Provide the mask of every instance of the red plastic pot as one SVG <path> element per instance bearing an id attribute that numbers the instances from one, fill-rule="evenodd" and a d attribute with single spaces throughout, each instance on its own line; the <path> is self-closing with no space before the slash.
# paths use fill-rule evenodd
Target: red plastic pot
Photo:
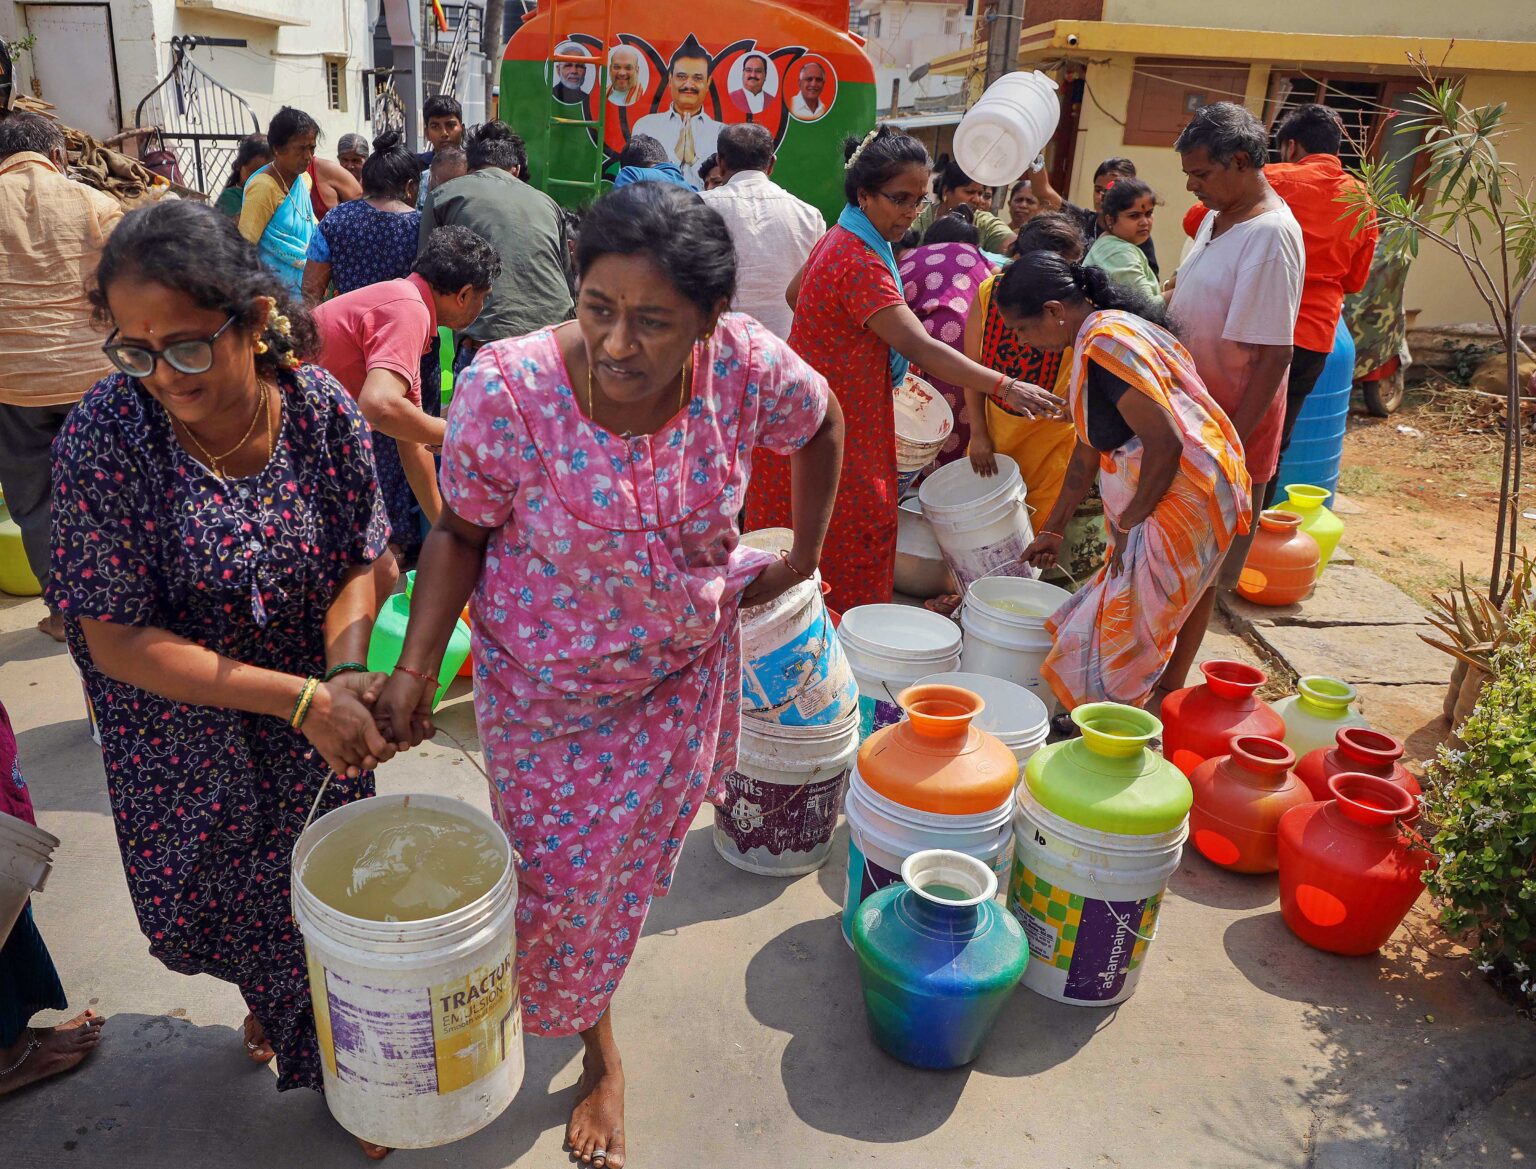
<path id="1" fill-rule="evenodd" d="M 1265 510 L 1257 517 L 1258 528 L 1235 591 L 1249 602 L 1269 606 L 1284 606 L 1302 601 L 1311 594 L 1317 578 L 1321 557 L 1317 541 L 1301 528 L 1301 517 L 1277 510 Z"/>
<path id="2" fill-rule="evenodd" d="M 1277 828 L 1281 817 L 1290 809 L 1314 802 L 1310 793 L 1292 770 L 1296 755 L 1278 739 L 1242 734 L 1231 741 L 1231 753 L 1205 761 L 1189 776 L 1195 797 L 1190 815 L 1190 837 L 1197 850 L 1211 862 L 1240 873 L 1269 873 L 1278 869 Z"/>
<path id="3" fill-rule="evenodd" d="M 1379 949 L 1390 937 L 1423 890 L 1422 874 L 1433 865 L 1433 855 L 1410 840 L 1399 822 L 1417 807 L 1411 796 L 1391 780 L 1359 773 L 1341 773 L 1327 779 L 1331 800 L 1291 809 L 1280 819 L 1278 835 L 1280 901 L 1285 923 L 1300 939 L 1319 949 L 1343 955 L 1364 955 Z"/>
<path id="4" fill-rule="evenodd" d="M 1388 734 L 1371 729 L 1353 726 L 1339 729 L 1334 747 L 1317 749 L 1305 754 L 1295 767 L 1296 773 L 1317 801 L 1330 799 L 1326 781 L 1334 775 L 1348 772 L 1373 775 L 1390 780 L 1406 790 L 1415 799 L 1415 812 L 1404 820 L 1410 824 L 1418 819 L 1418 804 L 1421 788 L 1417 780 L 1400 761 L 1405 751 L 1403 743 Z"/>
<path id="5" fill-rule="evenodd" d="M 1203 761 L 1230 753 L 1232 740 L 1239 735 L 1257 735 L 1279 740 L 1285 737 L 1285 725 L 1281 717 L 1255 694 L 1267 680 L 1267 674 L 1255 667 L 1238 661 L 1212 660 L 1199 666 L 1206 682 L 1171 693 L 1164 701 L 1159 715 L 1164 725 L 1163 750 L 1165 757 L 1189 777 Z"/>

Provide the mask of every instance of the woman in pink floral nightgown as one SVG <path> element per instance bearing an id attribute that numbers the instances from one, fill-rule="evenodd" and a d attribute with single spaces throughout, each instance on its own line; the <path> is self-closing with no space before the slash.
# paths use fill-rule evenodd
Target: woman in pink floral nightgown
<path id="1" fill-rule="evenodd" d="M 529 1031 L 547 1035 L 581 1034 L 586 1048 L 581 1088 L 566 1137 L 581 1162 L 617 1169 L 624 1163 L 623 1078 L 608 1005 L 637 944 L 652 897 L 666 892 L 691 820 L 735 764 L 740 702 L 738 605 L 768 600 L 816 570 L 835 495 L 842 445 L 842 416 L 823 379 L 756 320 L 726 312 L 735 284 L 734 250 L 724 222 L 695 195 L 667 184 L 641 183 L 596 202 L 583 221 L 577 260 L 582 279 L 576 321 L 485 347 L 461 380 L 451 410 L 441 476 L 445 511 L 423 550 L 403 657 L 378 706 L 397 743 L 415 743 L 430 733 L 431 684 L 455 618 L 472 589 L 477 719 L 493 783 L 493 808 L 521 857 L 518 924 L 520 994 Z M 792 456 L 795 545 L 781 561 L 740 546 L 737 525 L 758 447 Z"/>

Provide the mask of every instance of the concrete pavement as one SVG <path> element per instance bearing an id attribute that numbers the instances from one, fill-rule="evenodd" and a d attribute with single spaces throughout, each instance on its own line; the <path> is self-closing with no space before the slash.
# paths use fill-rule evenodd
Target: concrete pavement
<path id="1" fill-rule="evenodd" d="M 673 894 L 656 905 L 614 1011 L 629 1080 L 630 1167 L 645 1169 L 768 1163 L 778 1169 L 857 1165 L 1165 1169 L 1406 1169 L 1430 1155 L 1462 1156 L 1465 1118 L 1485 1108 L 1523 1145 L 1536 1052 L 1531 1025 L 1501 1002 L 1426 919 L 1416 916 L 1381 955 L 1343 960 L 1303 947 L 1280 922 L 1274 878 L 1238 878 L 1185 853 L 1136 997 L 1102 1012 L 1053 1004 L 1021 988 L 976 1066 L 947 1073 L 916 1072 L 883 1056 L 865 1032 L 854 960 L 838 933 L 844 854 L 817 874 L 785 882 L 733 870 L 712 852 L 708 811 L 690 835 Z M 244 1010 L 231 987 L 170 973 L 149 958 L 128 902 L 107 811 L 100 757 L 87 735 L 79 687 L 61 649 L 31 630 L 42 606 L 0 597 L 0 695 L 10 710 L 42 824 L 65 841 L 36 914 L 72 1000 L 111 1017 L 100 1052 L 73 1076 L 0 1101 L 1 1162 L 9 1169 L 360 1166 L 363 1158 L 314 1093 L 273 1091 L 273 1072 L 245 1062 L 237 1029 Z M 532 1039 L 524 1088 L 509 1111 L 476 1137 L 446 1149 L 395 1153 L 389 1165 L 478 1169 L 565 1165 L 559 1144 L 577 1070 L 578 1042 Z M 461 696 L 444 716 L 446 735 L 380 770 L 381 791 L 433 790 L 486 806 L 471 710 Z M 1206 657 L 1250 652 L 1228 632 L 1214 631 Z M 1525 1092 L 1485 1105 L 1510 1084 Z"/>

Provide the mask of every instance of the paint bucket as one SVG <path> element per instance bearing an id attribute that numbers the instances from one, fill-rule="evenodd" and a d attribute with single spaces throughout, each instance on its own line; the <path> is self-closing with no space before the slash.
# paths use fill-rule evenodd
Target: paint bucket
<path id="1" fill-rule="evenodd" d="M 953 411 L 946 400 L 932 385 L 910 372 L 894 393 L 894 407 L 898 498 L 909 489 L 918 474 L 936 458 L 954 427 Z"/>
<path id="2" fill-rule="evenodd" d="M 920 504 L 961 590 L 980 578 L 1001 574 L 1033 578 L 1036 572 L 1020 559 L 1034 537 L 1025 506 L 1025 487 L 1016 462 L 1006 455 L 996 455 L 997 473 L 984 479 L 973 468 L 969 459 L 958 459 L 945 465 L 926 478 L 919 489 Z"/>
<path id="3" fill-rule="evenodd" d="M 1071 596 L 1066 590 L 1042 581 L 998 576 L 976 581 L 967 591 L 960 617 L 965 636 L 960 667 L 965 671 L 1004 679 L 1030 690 L 1050 711 L 1056 699 L 1040 670 L 1054 643 L 1044 624 Z"/>
<path id="4" fill-rule="evenodd" d="M 1056 82 L 1040 71 L 1014 71 L 1003 76 L 988 87 L 955 128 L 951 145 L 954 157 L 966 174 L 982 185 L 1002 188 L 1030 170 L 1055 133 L 1060 117 L 1061 105 Z M 1010 40 L 1018 35 L 1011 27 L 1005 34 Z"/>
<path id="5" fill-rule="evenodd" d="M 514 923 L 517 889 L 514 855 L 501 829 L 484 813 L 449 797 L 414 794 L 373 797 L 356 801 L 316 819 L 300 836 L 293 853 L 293 913 L 305 940 L 326 1102 L 341 1127 L 366 1141 L 394 1148 L 436 1147 L 469 1136 L 493 1121 L 510 1103 L 522 1081 L 524 1069 Z M 387 805 L 427 808 L 462 820 L 487 833 L 504 849 L 505 864 L 493 887 L 461 909 L 421 920 L 390 922 L 353 917 L 326 904 L 304 883 L 305 861 L 325 836 Z"/>
<path id="6" fill-rule="evenodd" d="M 1031 957 L 1024 984 L 1042 996 L 1071 1005 L 1106 1006 L 1125 1001 L 1135 990 L 1149 945 L 1155 936 L 1159 911 L 1168 880 L 1177 868 L 1188 829 L 1186 821 L 1165 832 L 1140 836 L 1094 831 L 1055 815 L 1036 802 L 1026 782 L 1018 787 L 1014 822 L 1015 850 L 1007 903 L 1030 939 Z"/>
<path id="7" fill-rule="evenodd" d="M 779 722 L 791 727 L 836 724 L 856 709 L 858 689 L 823 600 L 823 585 L 818 571 L 811 580 L 801 580 L 769 603 L 740 610 L 743 714 L 754 719 Z M 787 528 L 771 528 L 743 535 L 742 544 L 776 554 L 793 546 L 793 533 Z"/>
<path id="8" fill-rule="evenodd" d="M 894 604 L 859 606 L 844 613 L 838 635 L 858 688 L 862 739 L 903 717 L 896 697 L 919 678 L 957 669 L 961 658 L 961 633 L 952 620 L 921 608 Z"/>
<path id="9" fill-rule="evenodd" d="M 816 870 L 826 862 L 841 809 L 847 772 L 859 745 L 857 710 L 850 710 L 846 717 L 831 725 L 789 726 L 743 716 L 736 770 L 724 780 L 728 793 L 723 806 L 714 807 L 714 846 L 724 860 L 740 869 L 765 876 L 799 876 Z"/>
<path id="10" fill-rule="evenodd" d="M 51 870 L 53 852 L 61 844 L 58 838 L 16 817 L 0 811 L 0 943 L 8 936 L 30 897 L 44 888 Z"/>
<path id="11" fill-rule="evenodd" d="M 1005 883 L 1013 858 L 1012 799 L 1005 800 L 999 807 L 978 813 L 954 814 L 919 811 L 894 802 L 873 791 L 861 778 L 856 764 L 849 778 L 845 812 L 849 828 L 849 852 L 841 923 L 844 938 L 851 946 L 853 925 L 858 906 L 874 892 L 901 881 L 901 866 L 911 854 L 929 849 L 947 849 L 976 858 L 998 875 L 1000 889 Z"/>
<path id="12" fill-rule="evenodd" d="M 997 738 L 1010 749 L 1021 766 L 1045 743 L 1050 731 L 1049 713 L 1045 704 L 1033 693 L 1021 686 L 1001 678 L 974 673 L 951 672 L 931 675 L 918 680 L 916 685 L 939 684 L 958 686 L 979 696 L 985 704 L 983 711 L 973 721 L 973 725 Z"/>
<path id="13" fill-rule="evenodd" d="M 958 591 L 929 522 L 922 512 L 920 501 L 910 497 L 899 505 L 897 516 L 897 541 L 894 574 L 895 591 L 907 596 L 923 599 Z"/>

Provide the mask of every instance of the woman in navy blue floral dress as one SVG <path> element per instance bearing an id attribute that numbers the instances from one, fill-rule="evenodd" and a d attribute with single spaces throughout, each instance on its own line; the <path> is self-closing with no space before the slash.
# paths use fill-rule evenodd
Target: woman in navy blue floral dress
<path id="1" fill-rule="evenodd" d="M 377 735 L 370 708 L 384 679 L 362 668 L 379 597 L 394 582 L 366 424 L 343 389 L 321 368 L 298 364 L 314 345 L 314 327 L 225 217 L 192 203 L 166 202 L 127 215 L 104 249 L 92 298 L 113 327 L 106 349 L 122 372 L 101 380 L 72 412 L 54 446 L 54 552 L 47 599 L 65 617 L 69 645 L 98 716 L 111 807 L 133 904 L 153 955 L 176 972 L 210 974 L 238 986 L 247 1004 L 246 1049 L 258 1063 L 277 1057 L 280 1089 L 322 1084 L 302 942 L 290 912 L 290 852 L 328 775 L 321 813 L 373 792 L 371 769 L 393 753 Z"/>
<path id="2" fill-rule="evenodd" d="M 323 298 L 328 284 L 340 295 L 371 284 L 408 276 L 418 253 L 420 213 L 415 207 L 421 166 L 416 154 L 404 148 L 400 135 L 390 131 L 374 139 L 374 150 L 362 168 L 363 198 L 339 205 L 320 221 L 312 237 L 304 281 L 305 294 L 312 304 Z M 402 469 L 394 440 L 378 433 L 374 437 L 374 458 L 392 530 L 391 541 L 402 550 L 412 554 L 421 544 L 421 513 Z M 436 360 L 434 356 L 431 382 L 423 380 L 425 406 L 436 416 Z"/>

